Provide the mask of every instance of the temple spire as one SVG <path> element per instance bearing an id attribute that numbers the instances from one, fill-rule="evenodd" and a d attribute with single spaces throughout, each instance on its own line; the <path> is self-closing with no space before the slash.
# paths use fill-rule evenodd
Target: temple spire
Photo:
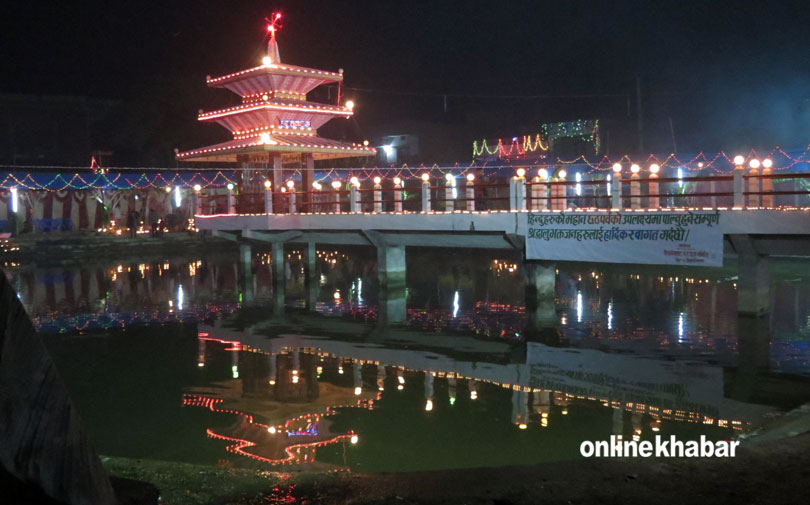
<path id="1" fill-rule="evenodd" d="M 281 62 L 279 50 L 276 38 L 276 32 L 282 27 L 279 23 L 282 14 L 278 12 L 274 12 L 270 18 L 265 20 L 268 21 L 267 30 L 270 35 L 267 48 L 267 58 L 269 58 L 269 62 L 277 64 Z"/>

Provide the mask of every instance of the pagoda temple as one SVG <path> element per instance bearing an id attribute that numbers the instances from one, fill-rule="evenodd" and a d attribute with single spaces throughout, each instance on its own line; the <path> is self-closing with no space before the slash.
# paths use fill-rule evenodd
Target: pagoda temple
<path id="1" fill-rule="evenodd" d="M 303 175 L 303 190 L 308 193 L 312 186 L 315 160 L 376 155 L 376 150 L 371 147 L 328 139 L 318 136 L 317 129 L 335 117 L 350 118 L 353 114 L 353 103 L 331 105 L 307 101 L 307 93 L 319 86 L 329 83 L 342 83 L 344 71 L 331 72 L 282 63 L 276 38 L 277 23 L 281 15 L 275 12 L 268 25 L 269 39 L 266 56 L 262 60 L 262 65 L 222 76 L 205 78 L 209 87 L 224 88 L 239 95 L 243 101 L 240 105 L 209 112 L 199 112 L 198 121 L 219 123 L 233 134 L 233 140 L 175 154 L 178 161 L 236 163 L 239 167 L 256 169 L 243 172 L 243 186 L 259 185 L 264 182 L 263 170 L 267 170 L 275 192 L 283 186 L 283 168 L 300 170 Z"/>

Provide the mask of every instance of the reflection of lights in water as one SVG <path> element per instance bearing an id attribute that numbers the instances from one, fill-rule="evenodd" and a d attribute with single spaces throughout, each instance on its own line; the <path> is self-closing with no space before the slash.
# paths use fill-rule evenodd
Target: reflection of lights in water
<path id="1" fill-rule="evenodd" d="M 275 434 L 277 431 L 275 427 L 274 426 L 270 426 L 268 429 L 268 432 L 271 434 Z"/>
<path id="2" fill-rule="evenodd" d="M 567 409 L 563 409 L 561 412 L 562 415 L 566 415 L 568 414 L 568 410 Z"/>
<path id="3" fill-rule="evenodd" d="M 542 418 L 541 421 L 541 427 L 548 427 L 548 418 Z"/>
<path id="4" fill-rule="evenodd" d="M 334 300 L 339 302 L 341 299 L 341 295 L 340 290 L 336 290 L 333 294 L 333 296 Z"/>
<path id="5" fill-rule="evenodd" d="M 580 174 L 579 172 L 575 174 L 575 179 L 577 183 L 575 186 L 575 192 L 577 196 L 581 196 L 582 192 L 582 187 L 580 183 L 582 179 L 581 176 L 581 172 Z"/>
<path id="6" fill-rule="evenodd" d="M 341 364 L 338 368 L 338 373 L 340 374 L 344 374 L 344 370 L 342 365 Z"/>
<path id="7" fill-rule="evenodd" d="M 355 387 L 354 392 L 355 395 L 360 395 L 362 392 L 362 388 L 360 386 L 356 386 L 358 387 Z"/>
<path id="8" fill-rule="evenodd" d="M 357 302 L 358 306 L 362 306 L 364 301 L 363 299 L 362 292 L 362 281 L 359 277 L 356 282 L 356 286 Z"/>
<path id="9" fill-rule="evenodd" d="M 449 402 L 451 406 L 455 404 L 456 398 L 455 396 L 450 396 L 449 398 Z"/>
<path id="10" fill-rule="evenodd" d="M 578 291 L 577 294 L 577 322 L 580 323 L 582 322 L 583 307 L 582 300 L 582 295 L 580 291 Z"/>
<path id="11" fill-rule="evenodd" d="M 356 444 L 358 441 L 359 440 L 358 435 L 352 435 L 350 439 L 351 444 Z"/>
<path id="12" fill-rule="evenodd" d="M 404 389 L 404 386 L 401 384 L 400 383 L 397 387 L 398 390 L 400 391 Z"/>
<path id="13" fill-rule="evenodd" d="M 561 326 L 562 325 L 567 325 L 567 316 L 564 314 L 563 314 L 560 319 Z"/>
<path id="14" fill-rule="evenodd" d="M 404 384 L 405 382 L 404 376 L 401 376 L 401 375 L 397 377 L 398 381 L 400 384 Z"/>
<path id="15" fill-rule="evenodd" d="M 182 284 L 178 285 L 177 296 L 177 309 L 179 310 L 183 310 L 184 298 L 184 293 Z"/>
<path id="16" fill-rule="evenodd" d="M 232 368 L 232 377 L 235 379 L 239 378 L 239 376 L 238 365 L 233 365 Z"/>
<path id="17" fill-rule="evenodd" d="M 327 279 L 325 275 L 323 274 L 320 275 L 319 283 L 321 286 L 326 285 L 327 281 Z"/>
<path id="18" fill-rule="evenodd" d="M 612 301 L 608 303 L 607 312 L 607 328 L 610 330 L 614 329 L 613 328 L 613 305 Z"/>
<path id="19" fill-rule="evenodd" d="M 527 429 L 527 424 L 523 423 L 522 423 L 518 425 L 519 429 L 523 430 Z"/>
<path id="20" fill-rule="evenodd" d="M 425 407 L 425 411 L 432 411 L 433 407 L 433 402 L 431 399 L 427 399 L 426 402 Z"/>
<path id="21" fill-rule="evenodd" d="M 679 312 L 678 325 L 678 338 L 680 344 L 684 341 L 684 314 L 682 311 L 680 314 Z"/>
<path id="22" fill-rule="evenodd" d="M 612 187 L 611 180 L 612 182 L 612 177 L 609 173 L 606 178 L 607 181 L 606 186 L 607 194 L 610 195 L 612 191 Z"/>
<path id="23" fill-rule="evenodd" d="M 459 310 L 459 291 L 455 291 L 453 303 L 453 318 L 456 318 Z"/>
<path id="24" fill-rule="evenodd" d="M 684 183 L 683 180 L 683 171 L 681 167 L 678 167 L 677 171 L 678 185 L 679 188 L 682 188 Z"/>
<path id="25" fill-rule="evenodd" d="M 293 375 L 292 378 L 292 382 L 293 384 L 297 384 L 299 381 L 299 376 L 297 375 Z"/>
<path id="26" fill-rule="evenodd" d="M 204 367 L 205 365 L 205 363 L 203 362 L 198 362 L 198 367 Z"/>
<path id="27" fill-rule="evenodd" d="M 470 394 L 470 398 L 471 400 L 475 400 L 478 398 L 478 394 L 477 391 L 471 391 Z"/>

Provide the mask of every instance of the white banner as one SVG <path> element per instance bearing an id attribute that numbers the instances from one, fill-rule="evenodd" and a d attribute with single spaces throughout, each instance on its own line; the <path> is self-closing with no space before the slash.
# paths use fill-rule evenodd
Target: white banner
<path id="1" fill-rule="evenodd" d="M 697 266 L 722 266 L 723 256 L 723 234 L 720 212 L 685 211 L 681 212 L 606 212 L 526 213 L 526 258 L 532 260 L 559 260 L 574 261 Z"/>

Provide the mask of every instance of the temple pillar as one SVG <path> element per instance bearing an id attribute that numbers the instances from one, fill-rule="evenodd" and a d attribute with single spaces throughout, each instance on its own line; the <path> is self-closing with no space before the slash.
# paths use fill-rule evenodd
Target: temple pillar
<path id="1" fill-rule="evenodd" d="M 273 199 L 273 207 L 275 213 L 285 213 L 284 200 L 281 196 L 280 189 L 284 187 L 283 172 L 282 158 L 280 153 L 275 153 L 270 155 L 270 172 L 269 177 L 272 183 L 271 190 L 276 193 Z"/>
<path id="2" fill-rule="evenodd" d="M 313 212 L 313 189 L 312 185 L 314 181 L 314 154 L 310 153 L 307 153 L 303 155 L 304 157 L 304 166 L 302 172 L 302 184 L 303 198 L 302 211 L 308 213 Z"/>
<path id="3" fill-rule="evenodd" d="M 738 262 L 739 278 L 737 286 L 738 304 L 738 311 L 739 315 L 760 317 L 770 310 L 770 270 L 767 256 L 758 254 L 749 235 L 730 235 L 729 237 L 738 255 Z"/>

